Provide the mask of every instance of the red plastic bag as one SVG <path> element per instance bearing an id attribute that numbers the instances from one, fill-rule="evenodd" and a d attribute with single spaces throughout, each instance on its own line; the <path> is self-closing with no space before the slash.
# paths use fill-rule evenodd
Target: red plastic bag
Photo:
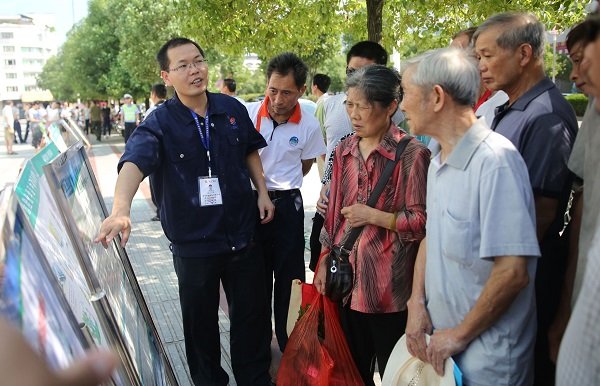
<path id="1" fill-rule="evenodd" d="M 284 351 L 277 377 L 277 386 L 360 386 L 364 385 L 352 357 L 339 321 L 337 306 L 327 298 L 317 293 L 307 310 L 297 322 Z"/>

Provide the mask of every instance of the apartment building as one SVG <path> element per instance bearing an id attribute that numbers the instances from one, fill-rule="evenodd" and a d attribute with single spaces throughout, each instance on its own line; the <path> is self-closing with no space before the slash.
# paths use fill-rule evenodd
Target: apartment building
<path id="1" fill-rule="evenodd" d="M 47 90 L 41 90 L 37 84 L 37 77 L 42 71 L 44 65 L 51 56 L 56 55 L 58 45 L 55 29 L 55 15 L 37 14 L 0 16 L 0 100 L 28 101 L 35 100 L 51 100 L 52 96 Z"/>

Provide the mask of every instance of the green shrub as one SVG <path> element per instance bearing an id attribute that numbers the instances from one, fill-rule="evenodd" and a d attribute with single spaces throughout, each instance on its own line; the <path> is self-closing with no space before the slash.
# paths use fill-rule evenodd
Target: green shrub
<path id="1" fill-rule="evenodd" d="M 569 94 L 565 96 L 565 98 L 572 106 L 575 111 L 576 115 L 580 117 L 583 116 L 587 107 L 588 102 L 588 98 L 583 94 Z"/>
<path id="2" fill-rule="evenodd" d="M 258 97 L 264 96 L 264 93 L 250 93 L 246 94 L 241 94 L 237 96 L 241 98 L 245 101 L 248 102 L 253 102 L 258 101 Z"/>

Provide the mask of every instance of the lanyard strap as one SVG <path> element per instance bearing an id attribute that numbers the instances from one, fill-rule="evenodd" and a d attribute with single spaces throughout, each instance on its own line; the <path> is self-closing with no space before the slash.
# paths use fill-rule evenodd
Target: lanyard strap
<path id="1" fill-rule="evenodd" d="M 208 111 L 207 109 L 206 114 L 204 118 L 205 128 L 205 133 L 203 133 L 198 117 L 198 116 L 194 111 L 190 109 L 190 111 L 193 117 L 195 122 L 203 145 L 207 151 L 211 151 L 209 146 L 210 142 L 210 135 L 209 128 L 210 124 Z"/>
<path id="2" fill-rule="evenodd" d="M 197 127 L 201 140 L 202 144 L 206 150 L 207 157 L 208 161 L 208 174 L 210 178 L 212 176 L 210 162 L 211 164 L 210 153 L 210 132 L 209 130 L 210 124 L 208 108 L 207 110 L 204 119 L 205 132 L 203 134 L 202 128 L 199 121 L 198 116 L 194 111 L 190 109 L 190 111 L 193 117 Z"/>

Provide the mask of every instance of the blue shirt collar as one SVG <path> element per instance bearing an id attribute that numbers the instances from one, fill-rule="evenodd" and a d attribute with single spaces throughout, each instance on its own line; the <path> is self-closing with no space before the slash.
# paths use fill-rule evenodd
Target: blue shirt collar
<path id="1" fill-rule="evenodd" d="M 445 163 L 458 169 L 465 170 L 473 156 L 479 146 L 492 132 L 484 122 L 485 122 L 484 118 L 480 118 L 474 123 L 460 140 L 448 157 Z"/>

